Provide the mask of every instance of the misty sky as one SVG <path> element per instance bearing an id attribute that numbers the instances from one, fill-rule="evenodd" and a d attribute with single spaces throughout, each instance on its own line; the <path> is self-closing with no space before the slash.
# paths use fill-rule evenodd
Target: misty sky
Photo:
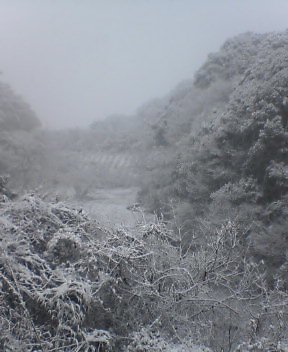
<path id="1" fill-rule="evenodd" d="M 110 114 L 131 114 L 140 106 L 151 98 L 163 96 L 183 79 L 192 78 L 194 73 L 205 60 L 209 52 L 217 51 L 226 39 L 247 30 L 260 32 L 284 30 L 288 27 L 288 0 L 113 0 L 0 0 L 0 68 L 3 80 L 7 82 L 28 101 L 43 122 L 43 126 L 56 128 L 86 126 L 96 119 L 101 119 Z"/>

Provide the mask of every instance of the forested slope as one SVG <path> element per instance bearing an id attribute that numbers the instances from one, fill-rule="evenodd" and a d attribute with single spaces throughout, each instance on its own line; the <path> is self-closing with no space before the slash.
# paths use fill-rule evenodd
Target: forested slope
<path id="1" fill-rule="evenodd" d="M 192 234 L 198 233 L 204 221 L 216 225 L 226 219 L 235 220 L 245 231 L 244 241 L 255 258 L 263 259 L 272 270 L 272 277 L 286 261 L 286 253 L 288 244 L 287 223 L 288 155 L 288 84 L 288 32 L 257 35 L 248 33 L 227 41 L 218 53 L 211 55 L 196 75 L 193 83 L 186 88 L 187 92 L 170 97 L 170 102 L 167 108 L 158 114 L 158 126 L 165 112 L 165 130 L 161 126 L 165 144 L 154 144 L 143 171 L 147 174 L 140 197 L 150 209 L 164 214 L 168 218 L 174 215 L 181 226 L 188 243 L 197 243 L 202 240 L 198 234 L 196 241 Z M 180 115 L 186 122 L 185 132 L 174 134 L 174 125 L 180 120 L 173 112 L 181 107 L 187 113 Z"/>

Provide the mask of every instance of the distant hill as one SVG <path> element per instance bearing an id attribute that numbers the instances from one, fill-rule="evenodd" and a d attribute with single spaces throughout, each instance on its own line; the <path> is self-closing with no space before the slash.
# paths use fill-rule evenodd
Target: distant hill
<path id="1" fill-rule="evenodd" d="M 9 174 L 11 177 L 17 184 L 22 186 L 28 182 L 31 177 L 31 171 L 36 165 L 35 163 L 41 150 L 39 143 L 34 137 L 33 132 L 36 128 L 40 127 L 40 121 L 28 104 L 11 89 L 6 83 L 0 82 L 0 175 Z"/>
<path id="2" fill-rule="evenodd" d="M 27 103 L 19 96 L 15 94 L 8 84 L 0 82 L 0 131 L 10 131 L 19 130 L 30 131 L 35 128 L 40 126 L 40 122 L 33 111 Z"/>

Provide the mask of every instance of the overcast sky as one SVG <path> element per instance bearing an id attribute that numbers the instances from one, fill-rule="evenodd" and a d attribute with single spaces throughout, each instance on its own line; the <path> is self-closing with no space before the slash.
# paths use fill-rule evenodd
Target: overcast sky
<path id="1" fill-rule="evenodd" d="M 46 127 L 62 128 L 89 125 L 94 119 L 101 119 L 110 114 L 131 114 L 141 105 L 151 98 L 163 96 L 182 80 L 191 78 L 210 52 L 217 51 L 226 39 L 242 32 L 249 31 L 262 32 L 284 30 L 288 27 L 288 0 L 110 0 L 0 0 L 0 68 L 3 80 L 7 82 L 30 103 Z"/>

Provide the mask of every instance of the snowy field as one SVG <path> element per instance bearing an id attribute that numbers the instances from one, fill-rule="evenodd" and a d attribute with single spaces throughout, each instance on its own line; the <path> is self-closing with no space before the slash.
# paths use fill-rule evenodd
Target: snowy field
<path id="1" fill-rule="evenodd" d="M 136 203 L 136 198 L 138 189 L 135 187 L 130 188 L 97 189 L 89 193 L 89 198 L 84 200 L 75 200 L 68 202 L 74 207 L 81 208 L 91 217 L 95 219 L 105 226 L 112 228 L 122 228 L 120 227 L 131 228 L 140 223 L 152 221 L 153 216 L 149 214 L 145 214 L 140 211 L 131 211 L 126 208 Z"/>

